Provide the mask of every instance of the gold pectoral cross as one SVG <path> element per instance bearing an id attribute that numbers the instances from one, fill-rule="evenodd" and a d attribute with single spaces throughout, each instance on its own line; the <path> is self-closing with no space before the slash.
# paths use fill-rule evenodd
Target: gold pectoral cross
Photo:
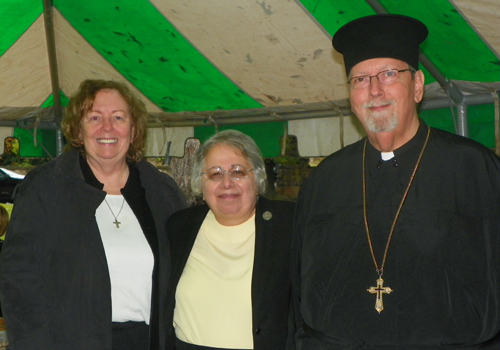
<path id="1" fill-rule="evenodd" d="M 115 217 L 115 221 L 112 223 L 115 224 L 117 228 L 119 228 L 119 224 L 121 224 L 121 222 L 119 222 Z"/>
<path id="2" fill-rule="evenodd" d="M 390 294 L 393 290 L 389 287 L 384 287 L 383 285 L 384 281 L 380 276 L 377 280 L 377 286 L 375 287 L 370 287 L 370 288 L 366 290 L 372 294 L 376 294 L 376 298 L 375 309 L 378 311 L 379 315 L 384 309 L 383 300 L 383 294 Z"/>

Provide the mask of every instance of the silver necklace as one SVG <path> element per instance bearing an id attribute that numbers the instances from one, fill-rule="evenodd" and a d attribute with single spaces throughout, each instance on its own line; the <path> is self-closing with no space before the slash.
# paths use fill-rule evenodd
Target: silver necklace
<path id="1" fill-rule="evenodd" d="M 125 200 L 125 198 L 123 198 L 122 204 L 120 209 L 117 215 L 115 215 L 106 199 L 105 197 L 105 201 L 112 214 L 115 219 L 116 220 L 112 223 L 115 224 L 118 229 L 120 227 L 118 226 L 122 223 L 118 221 L 117 218 L 120 214 L 123 208 Z"/>

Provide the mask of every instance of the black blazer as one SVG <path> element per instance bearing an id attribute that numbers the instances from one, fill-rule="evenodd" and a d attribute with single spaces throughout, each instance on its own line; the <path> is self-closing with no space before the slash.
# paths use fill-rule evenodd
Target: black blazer
<path id="1" fill-rule="evenodd" d="M 256 206 L 255 224 L 256 228 L 254 265 L 252 279 L 252 314 L 254 350 L 276 350 L 285 349 L 287 338 L 288 324 L 291 310 L 290 306 L 290 245 L 294 206 L 294 202 L 273 201 L 260 197 Z M 175 350 L 175 331 L 173 325 L 173 318 L 176 288 L 195 241 L 196 237 L 209 209 L 207 205 L 202 205 L 182 210 L 174 214 L 167 220 L 167 234 L 169 238 L 172 262 L 167 291 L 167 308 L 166 312 L 168 328 L 167 333 L 167 350 Z"/>
<path id="2" fill-rule="evenodd" d="M 96 209 L 104 199 L 106 193 L 86 183 L 79 164 L 79 152 L 72 151 L 59 156 L 52 161 L 32 170 L 19 186 L 5 242 L 0 255 L 0 296 L 11 349 L 20 350 L 48 349 L 53 350 L 112 350 L 112 319 L 111 286 L 106 257 L 95 215 Z M 172 178 L 162 173 L 143 160 L 135 164 L 145 193 L 146 204 L 151 210 L 157 235 L 159 256 L 157 260 L 158 272 L 158 296 L 160 332 L 158 336 L 159 348 L 163 350 L 165 337 L 164 314 L 169 261 L 165 222 L 170 214 L 186 207 L 182 192 Z"/>

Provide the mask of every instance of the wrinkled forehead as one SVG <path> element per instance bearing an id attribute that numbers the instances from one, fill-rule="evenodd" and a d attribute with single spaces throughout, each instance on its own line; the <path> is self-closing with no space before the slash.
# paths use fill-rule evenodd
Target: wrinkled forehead
<path id="1" fill-rule="evenodd" d="M 410 68 L 410 65 L 406 62 L 397 59 L 391 58 L 374 58 L 362 61 L 353 66 L 351 70 L 348 73 L 348 77 L 363 75 L 373 75 L 385 70 L 392 69 L 403 69 Z"/>

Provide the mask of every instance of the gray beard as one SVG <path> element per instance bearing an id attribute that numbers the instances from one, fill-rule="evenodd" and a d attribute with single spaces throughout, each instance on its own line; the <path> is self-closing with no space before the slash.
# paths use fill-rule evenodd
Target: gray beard
<path id="1" fill-rule="evenodd" d="M 385 115 L 377 113 L 373 113 L 365 117 L 366 126 L 370 132 L 376 133 L 393 131 L 398 125 L 398 117 L 396 113 L 392 113 L 392 114 L 388 116 L 383 116 Z"/>

